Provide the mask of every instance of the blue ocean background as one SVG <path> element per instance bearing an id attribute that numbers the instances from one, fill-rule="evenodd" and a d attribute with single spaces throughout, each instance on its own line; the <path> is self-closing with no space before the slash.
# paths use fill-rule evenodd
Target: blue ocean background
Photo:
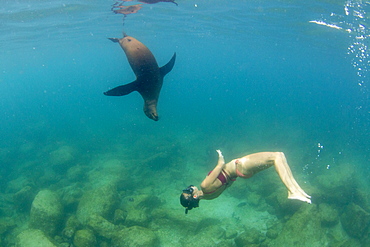
<path id="1" fill-rule="evenodd" d="M 272 168 L 246 181 L 236 181 L 235 186 L 215 200 L 203 202 L 186 216 L 178 200 L 181 190 L 190 184 L 198 185 L 217 162 L 216 149 L 221 149 L 227 161 L 255 152 L 268 151 L 284 151 L 295 177 L 305 191 L 312 196 L 313 208 L 325 203 L 335 209 L 340 217 L 348 206 L 354 203 L 369 213 L 370 140 L 369 67 L 369 2 L 357 0 L 309 1 L 210 1 L 177 0 L 178 6 L 172 3 L 143 4 L 139 12 L 125 16 L 111 12 L 113 1 L 64 1 L 30 0 L 26 1 L 4 1 L 0 8 L 0 121 L 0 218 L 10 223 L 1 232 L 2 246 L 12 246 L 17 243 L 17 236 L 28 227 L 32 198 L 17 201 L 13 195 L 30 185 L 33 196 L 43 189 L 54 191 L 63 199 L 66 188 L 77 187 L 80 192 L 71 204 L 62 203 L 64 208 L 58 231 L 51 237 L 57 246 L 66 246 L 74 240 L 62 235 L 66 219 L 75 213 L 84 192 L 101 186 L 112 174 L 94 179 L 89 177 L 93 171 L 105 170 L 113 159 L 121 167 L 112 170 L 120 200 L 142 195 L 154 195 L 162 201 L 154 208 L 166 212 L 160 217 L 152 212 L 145 228 L 157 231 L 160 246 L 187 246 L 184 236 L 216 224 L 226 229 L 238 225 L 237 236 L 250 227 L 267 233 L 266 219 L 273 219 L 284 227 L 288 215 L 267 210 L 257 210 L 249 203 L 248 196 L 254 183 L 258 188 L 272 178 L 277 189 L 283 187 Z M 155 122 L 147 118 L 142 110 L 143 100 L 137 92 L 123 97 L 109 97 L 102 95 L 106 90 L 136 80 L 121 47 L 106 38 L 123 36 L 123 31 L 141 41 L 152 51 L 160 66 L 166 65 L 175 51 L 178 56 L 174 68 L 165 78 L 158 105 L 159 121 Z M 324 243 L 315 238 L 310 242 L 276 242 L 274 246 L 340 246 L 351 241 L 349 246 L 366 246 L 370 241 L 366 233 L 358 238 L 343 230 L 339 234 Z M 334 193 L 322 187 L 317 177 L 330 182 L 333 178 L 345 182 L 344 187 L 360 189 L 366 194 L 360 201 L 357 196 L 329 199 L 324 195 Z M 223 246 L 238 246 L 233 238 L 223 237 L 214 241 Z M 96 233 L 97 246 L 106 246 L 111 240 Z M 76 166 L 83 170 L 72 179 L 70 175 Z M 368 233 L 369 223 L 363 223 L 364 231 Z M 182 229 L 165 228 L 172 224 Z M 269 196 L 258 191 L 262 199 Z M 166 219 L 164 226 L 156 221 Z M 169 234 L 162 237 L 160 229 Z M 266 241 L 254 246 L 266 246 Z M 354 175 L 346 181 L 348 173 Z M 333 187 L 335 191 L 347 189 Z M 224 223 L 223 217 L 232 219 Z M 322 226 L 324 233 L 329 227 Z"/>

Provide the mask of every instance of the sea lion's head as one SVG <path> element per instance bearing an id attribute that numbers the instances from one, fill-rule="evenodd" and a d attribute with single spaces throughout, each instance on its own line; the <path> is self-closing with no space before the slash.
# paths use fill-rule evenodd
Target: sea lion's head
<path id="1" fill-rule="evenodd" d="M 136 39 L 132 37 L 125 34 L 124 33 L 124 37 L 120 39 L 119 38 L 119 42 L 122 48 L 126 51 L 129 49 L 133 48 L 131 47 L 135 47 L 138 45 L 136 44 L 141 44 L 141 42 L 140 42 Z"/>
<path id="2" fill-rule="evenodd" d="M 158 121 L 159 119 L 156 109 L 156 107 L 154 106 L 147 106 L 145 107 L 144 108 L 144 113 L 145 113 L 147 117 L 155 121 Z"/>

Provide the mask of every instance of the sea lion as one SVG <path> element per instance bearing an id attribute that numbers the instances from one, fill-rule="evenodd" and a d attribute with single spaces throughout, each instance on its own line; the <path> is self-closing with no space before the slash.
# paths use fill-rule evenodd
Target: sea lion
<path id="1" fill-rule="evenodd" d="M 122 15 L 127 16 L 129 14 L 136 13 L 142 8 L 142 4 L 135 4 L 137 5 L 125 6 L 121 5 L 113 6 L 111 10 L 115 13 L 118 14 L 124 14 Z"/>
<path id="2" fill-rule="evenodd" d="M 153 4 L 161 2 L 171 2 L 178 6 L 178 4 L 174 1 L 176 0 L 139 0 L 137 1 L 142 2 L 148 4 Z"/>
<path id="3" fill-rule="evenodd" d="M 138 2 L 142 2 L 148 4 L 153 4 L 161 2 L 171 2 L 177 5 L 179 5 L 174 1 L 176 0 L 138 0 Z M 130 2 L 135 0 L 119 0 L 122 2 Z M 116 4 L 119 4 L 119 2 L 116 2 Z"/>
<path id="4" fill-rule="evenodd" d="M 136 80 L 132 82 L 112 89 L 104 93 L 106 96 L 121 96 L 129 94 L 134 91 L 138 91 L 144 100 L 144 113 L 151 119 L 158 122 L 158 116 L 156 108 L 164 76 L 171 71 L 174 65 L 176 57 L 176 52 L 167 64 L 159 68 L 159 67 L 155 58 L 151 52 L 146 46 L 136 39 L 125 34 L 124 37 L 120 39 L 116 38 L 108 38 L 114 42 L 118 42 L 125 53 L 132 69 L 136 76 Z"/>

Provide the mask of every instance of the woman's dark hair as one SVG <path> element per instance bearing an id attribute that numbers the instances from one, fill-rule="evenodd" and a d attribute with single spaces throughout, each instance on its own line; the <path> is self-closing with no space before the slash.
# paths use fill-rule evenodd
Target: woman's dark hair
<path id="1" fill-rule="evenodd" d="M 199 199 L 192 196 L 193 190 L 192 185 L 191 185 L 184 189 L 182 194 L 180 196 L 180 202 L 183 207 L 185 207 L 185 214 L 189 213 L 188 212 L 188 210 L 190 210 L 193 208 L 199 207 Z"/>

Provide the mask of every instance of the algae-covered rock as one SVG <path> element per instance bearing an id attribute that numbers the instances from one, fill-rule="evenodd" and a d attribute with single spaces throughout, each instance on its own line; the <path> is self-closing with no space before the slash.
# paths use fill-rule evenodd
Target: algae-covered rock
<path id="1" fill-rule="evenodd" d="M 144 195 L 140 195 L 129 197 L 124 198 L 123 202 L 123 206 L 127 214 L 125 220 L 125 226 L 140 226 L 147 227 L 151 220 L 151 212 L 155 209 L 161 204 L 161 200 L 156 196 L 148 195 L 142 194 Z"/>
<path id="2" fill-rule="evenodd" d="M 64 166 L 68 163 L 70 163 L 74 158 L 75 149 L 70 146 L 66 145 L 58 148 L 50 153 L 50 164 L 53 166 Z"/>
<path id="3" fill-rule="evenodd" d="M 366 247 L 370 245 L 362 245 L 359 240 L 355 239 L 349 239 L 342 241 L 342 242 L 335 245 L 337 247 Z"/>
<path id="4" fill-rule="evenodd" d="M 257 207 L 261 205 L 262 197 L 258 194 L 255 192 L 253 192 L 248 195 L 248 204 L 252 205 L 253 207 Z"/>
<path id="5" fill-rule="evenodd" d="M 119 228 L 101 216 L 97 215 L 91 215 L 87 223 L 87 226 L 91 227 L 98 235 L 108 239 L 112 238 L 113 236 Z"/>
<path id="6" fill-rule="evenodd" d="M 30 215 L 30 219 L 29 223 L 30 227 L 41 230 L 50 236 L 54 235 L 57 229 L 60 225 L 62 217 L 63 209 L 58 197 L 57 194 L 49 190 L 41 190 L 36 196 L 32 203 Z"/>
<path id="7" fill-rule="evenodd" d="M 69 217 L 66 222 L 65 227 L 62 232 L 63 237 L 64 237 L 69 240 L 73 237 L 77 229 L 80 225 L 80 223 L 75 215 L 73 215 Z"/>
<path id="8" fill-rule="evenodd" d="M 21 212 L 24 212 L 30 210 L 31 204 L 33 200 L 36 193 L 36 191 L 30 186 L 25 186 L 20 190 L 16 192 L 13 196 L 14 204 L 15 208 Z"/>
<path id="9" fill-rule="evenodd" d="M 266 237 L 270 238 L 271 239 L 276 239 L 278 236 L 279 232 L 275 229 L 269 229 L 266 233 Z"/>
<path id="10" fill-rule="evenodd" d="M 57 247 L 52 242 L 41 230 L 35 229 L 29 229 L 22 232 L 16 237 L 15 246 L 16 247 Z"/>
<path id="11" fill-rule="evenodd" d="M 131 174 L 131 172 L 127 170 L 129 166 L 125 165 L 121 159 L 107 159 L 103 158 L 98 160 L 96 164 L 91 164 L 96 168 L 86 173 L 86 177 L 95 188 L 101 187 L 107 184 L 110 184 L 114 186 L 124 186 L 125 183 L 131 186 L 130 183 L 131 179 L 128 178 L 125 174 Z"/>
<path id="12" fill-rule="evenodd" d="M 117 233 L 112 240 L 112 247 L 133 247 L 131 246 L 140 247 L 146 247 L 150 246 L 152 247 L 159 246 L 159 242 L 158 238 L 153 231 L 147 228 L 142 227 L 138 226 L 134 226 L 122 230 L 118 232 Z"/>
<path id="13" fill-rule="evenodd" d="M 75 247 L 93 247 L 97 245 L 97 243 L 96 238 L 91 230 L 84 229 L 82 230 L 78 230 L 75 234 L 73 241 Z"/>
<path id="14" fill-rule="evenodd" d="M 370 232 L 368 232 L 367 236 L 363 239 L 361 239 L 361 242 L 362 246 L 370 246 Z"/>
<path id="15" fill-rule="evenodd" d="M 5 192 L 8 193 L 15 193 L 19 191 L 27 186 L 31 186 L 34 184 L 31 182 L 31 178 L 27 176 L 20 176 L 15 179 L 8 182 L 7 185 Z"/>
<path id="16" fill-rule="evenodd" d="M 10 217 L 14 216 L 14 210 L 12 200 L 12 196 L 11 194 L 1 193 L 0 191 L 0 217 L 5 217 L 9 216 Z"/>
<path id="17" fill-rule="evenodd" d="M 321 220 L 322 225 L 325 226 L 329 227 L 333 226 L 337 224 L 339 220 L 339 218 L 337 210 L 328 204 L 324 203 L 320 203 L 322 204 L 319 204 L 319 216 Z"/>
<path id="18" fill-rule="evenodd" d="M 238 233 L 237 229 L 236 229 L 232 227 L 229 227 L 225 229 L 225 238 L 228 239 L 234 239 L 238 234 Z"/>
<path id="19" fill-rule="evenodd" d="M 272 193 L 267 197 L 266 198 L 266 202 L 270 205 L 271 205 L 273 209 L 275 214 L 282 216 L 294 214 L 304 203 L 302 201 L 296 200 L 288 199 L 288 193 L 286 189 L 286 188 L 281 187 Z"/>
<path id="20" fill-rule="evenodd" d="M 0 237 L 1 239 L 1 235 L 2 235 L 7 232 L 11 230 L 16 227 L 16 225 L 13 219 L 12 218 L 4 217 L 6 218 L 1 218 L 0 221 Z"/>
<path id="21" fill-rule="evenodd" d="M 357 238 L 361 238 L 368 232 L 370 224 L 370 214 L 364 210 L 359 206 L 353 203 L 352 203 L 346 207 L 343 214 L 341 216 L 341 222 L 343 227 L 348 234 L 353 237 Z"/>
<path id="22" fill-rule="evenodd" d="M 111 246 L 108 242 L 104 241 L 99 241 L 99 247 L 111 247 Z"/>
<path id="23" fill-rule="evenodd" d="M 276 239 L 279 235 L 282 229 L 283 225 L 283 223 L 275 219 L 271 219 L 266 222 L 267 229 L 268 229 L 266 233 L 266 237 L 270 239 Z"/>
<path id="24" fill-rule="evenodd" d="M 87 168 L 83 166 L 79 165 L 75 165 L 77 166 L 73 166 L 68 169 L 67 172 L 66 176 L 68 180 L 74 182 L 78 182 L 84 179 L 85 179 L 86 175 L 85 175 Z"/>
<path id="25" fill-rule="evenodd" d="M 355 201 L 356 199 L 356 204 L 357 204 L 362 207 L 365 211 L 370 212 L 370 194 L 367 188 L 365 188 L 361 187 L 356 190 L 356 196 Z"/>
<path id="26" fill-rule="evenodd" d="M 98 215 L 108 219 L 112 218 L 115 210 L 118 203 L 118 194 L 115 186 L 108 184 L 103 186 L 89 191 L 84 194 L 81 199 L 78 205 L 77 212 L 77 218 L 84 224 L 86 223 L 91 215 Z"/>
<path id="27" fill-rule="evenodd" d="M 248 229 L 235 238 L 235 243 L 237 247 L 242 247 L 249 246 L 253 244 L 258 245 L 262 243 L 265 239 L 265 237 L 261 232 L 256 229 Z"/>
<path id="28" fill-rule="evenodd" d="M 323 173 L 316 177 L 315 184 L 317 188 L 321 188 L 314 194 L 315 201 L 320 202 L 325 202 L 340 205 L 344 205 L 348 204 L 355 194 L 357 185 L 356 180 L 357 182 L 355 171 L 352 166 L 346 165 L 348 166 L 341 166 L 339 170 L 339 168 L 332 168 L 325 173 Z"/>
<path id="29" fill-rule="evenodd" d="M 83 194 L 83 190 L 81 189 L 79 184 L 75 183 L 76 184 L 72 184 L 65 186 L 58 191 L 61 196 L 61 201 L 63 204 L 66 212 L 69 213 L 76 212 L 77 207 L 80 200 Z"/>
<path id="30" fill-rule="evenodd" d="M 119 225 L 119 224 L 123 224 L 124 223 L 127 216 L 127 212 L 123 210 L 119 209 L 116 209 L 114 214 L 114 218 L 113 220 L 114 224 Z"/>
<path id="31" fill-rule="evenodd" d="M 183 247 L 193 247 L 195 242 L 197 246 L 208 247 L 213 247 L 218 245 L 216 244 L 225 239 L 225 229 L 224 229 L 217 224 L 213 224 L 206 227 L 206 222 L 204 221 L 200 223 L 196 229 L 193 230 L 196 231 L 192 234 L 187 235 L 182 238 L 181 241 Z"/>
<path id="32" fill-rule="evenodd" d="M 125 221 L 125 225 L 128 226 L 142 226 L 144 227 L 148 225 L 150 221 L 149 216 L 150 216 L 146 211 L 145 209 L 136 208 L 134 209 L 130 209 L 127 214 Z"/>
<path id="33" fill-rule="evenodd" d="M 292 216 L 288 220 L 283 226 L 282 230 L 281 230 L 276 239 L 270 239 L 269 246 L 298 246 L 303 247 L 322 246 L 326 246 L 328 240 L 325 231 L 322 231 L 321 222 L 318 212 L 317 206 L 313 204 L 303 204 L 297 212 Z"/>

